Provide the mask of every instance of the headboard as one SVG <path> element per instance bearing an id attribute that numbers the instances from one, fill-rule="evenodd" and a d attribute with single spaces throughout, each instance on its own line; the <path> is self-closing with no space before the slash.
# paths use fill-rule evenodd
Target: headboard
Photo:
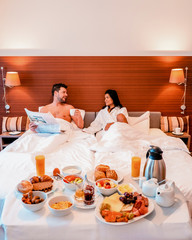
<path id="1" fill-rule="evenodd" d="M 160 122 L 161 116 L 161 112 L 150 112 L 150 128 L 160 128 Z M 85 128 L 86 127 L 90 126 L 91 122 L 94 121 L 95 118 L 97 114 L 96 112 L 87 112 L 86 111 L 84 120 L 85 124 Z M 141 116 L 144 112 L 128 112 L 128 115 L 131 117 L 137 117 Z"/>

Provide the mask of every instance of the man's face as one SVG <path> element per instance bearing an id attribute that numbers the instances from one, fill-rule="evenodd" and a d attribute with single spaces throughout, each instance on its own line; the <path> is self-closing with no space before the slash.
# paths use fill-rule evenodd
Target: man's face
<path id="1" fill-rule="evenodd" d="M 57 94 L 56 97 L 57 95 L 57 100 L 61 103 L 65 103 L 68 95 L 67 93 L 67 89 L 63 87 L 62 87 L 58 90 L 60 91 L 55 93 Z"/>

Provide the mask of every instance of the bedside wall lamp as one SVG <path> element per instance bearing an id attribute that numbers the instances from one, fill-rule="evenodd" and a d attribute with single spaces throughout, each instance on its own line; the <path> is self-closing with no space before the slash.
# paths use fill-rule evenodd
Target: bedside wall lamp
<path id="1" fill-rule="evenodd" d="M 10 113 L 10 106 L 7 102 L 6 97 L 6 86 L 11 88 L 12 87 L 18 86 L 21 85 L 20 80 L 18 73 L 19 72 L 8 72 L 6 73 L 6 77 L 4 77 L 4 70 L 3 72 L 4 68 L 2 67 L 1 67 L 2 78 L 3 84 L 3 99 L 5 106 L 6 113 Z"/>
<path id="2" fill-rule="evenodd" d="M 187 79 L 187 75 L 188 67 L 185 67 L 185 75 L 184 77 L 184 72 L 182 68 L 174 69 L 171 70 L 171 72 L 169 82 L 172 83 L 177 83 L 179 85 L 184 84 L 184 93 L 182 98 L 183 102 L 183 103 L 180 108 L 181 108 L 182 112 L 180 113 L 183 114 L 185 113 L 186 105 L 185 106 L 186 102 L 186 95 Z"/>

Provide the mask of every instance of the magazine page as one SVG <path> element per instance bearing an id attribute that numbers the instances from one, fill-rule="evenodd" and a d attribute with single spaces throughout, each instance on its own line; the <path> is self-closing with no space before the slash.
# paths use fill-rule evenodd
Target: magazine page
<path id="1" fill-rule="evenodd" d="M 34 123 L 39 126 L 36 129 L 37 132 L 42 133 L 59 133 L 60 131 L 60 126 L 57 122 L 56 120 L 50 112 L 46 113 L 44 113 L 29 111 L 29 110 L 25 108 L 25 110 L 31 122 L 35 122 Z"/>

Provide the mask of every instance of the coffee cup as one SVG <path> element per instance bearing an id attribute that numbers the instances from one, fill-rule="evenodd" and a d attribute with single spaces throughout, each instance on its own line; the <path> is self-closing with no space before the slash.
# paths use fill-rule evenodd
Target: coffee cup
<path id="1" fill-rule="evenodd" d="M 85 115 L 85 110 L 79 109 L 70 109 L 70 116 L 74 116 L 76 110 L 79 110 L 81 114 L 83 120 Z"/>
<path id="2" fill-rule="evenodd" d="M 181 128 L 178 127 L 174 129 L 175 134 L 180 134 L 181 132 Z"/>

